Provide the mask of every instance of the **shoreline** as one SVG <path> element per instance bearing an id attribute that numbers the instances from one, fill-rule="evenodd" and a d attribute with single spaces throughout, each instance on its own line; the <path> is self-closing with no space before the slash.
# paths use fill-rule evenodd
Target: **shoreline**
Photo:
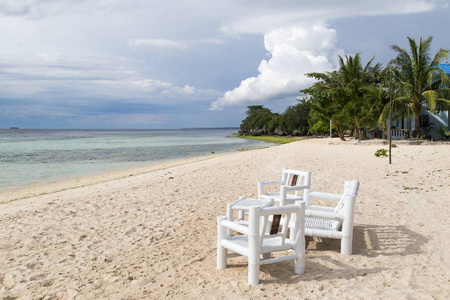
<path id="1" fill-rule="evenodd" d="M 16 190 L 80 178 L 89 177 L 162 163 L 173 160 L 189 159 L 193 157 L 232 152 L 246 147 L 251 148 L 260 147 L 265 142 L 247 142 L 234 138 L 230 138 L 230 133 L 236 132 L 231 128 L 219 128 L 215 129 L 137 130 L 72 130 L 20 130 L 20 134 L 7 134 L 2 137 L 4 154 L 1 158 L 5 163 L 0 173 L 1 179 L 0 194 Z M 51 149 L 54 142 L 57 148 Z"/>
<path id="2" fill-rule="evenodd" d="M 138 175 L 184 165 L 226 155 L 231 155 L 243 151 L 251 151 L 263 149 L 268 147 L 248 149 L 238 150 L 231 152 L 207 155 L 163 161 L 152 163 L 138 167 L 120 169 L 113 171 L 106 171 L 98 174 L 58 180 L 53 181 L 46 183 L 41 183 L 33 184 L 22 187 L 0 190 L 0 205 L 14 201 L 58 192 L 66 190 L 88 186 Z M 309 138 L 292 141 L 293 142 L 299 142 L 311 140 L 316 140 L 331 145 L 341 145 L 366 146 L 371 145 L 388 146 L 390 140 L 380 139 L 373 139 L 360 141 L 347 139 L 346 141 L 342 141 L 338 138 L 322 137 L 324 138 Z M 423 146 L 444 145 L 450 145 L 450 141 L 425 141 L 403 140 L 392 140 L 393 147 L 400 145 L 419 145 Z M 269 147 L 279 146 L 282 144 L 276 144 Z"/>
<path id="3" fill-rule="evenodd" d="M 0 191 L 0 205 L 19 200 L 60 192 L 71 189 L 79 188 L 112 181 L 143 174 L 163 170 L 210 159 L 235 153 L 238 151 L 234 152 L 206 155 L 188 158 L 170 160 L 166 161 L 158 162 L 139 167 L 129 168 L 113 171 L 108 171 L 95 175 L 73 178 L 59 180 L 41 184 L 40 183 L 33 185 L 16 188 L 12 188 L 11 190 Z"/>

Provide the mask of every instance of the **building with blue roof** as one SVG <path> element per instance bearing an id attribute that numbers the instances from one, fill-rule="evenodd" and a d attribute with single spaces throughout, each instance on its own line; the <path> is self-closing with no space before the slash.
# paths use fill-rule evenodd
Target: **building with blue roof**
<path id="1" fill-rule="evenodd" d="M 440 67 L 446 74 L 450 74 L 450 64 L 441 64 Z"/>
<path id="2" fill-rule="evenodd" d="M 429 137 L 436 140 L 440 138 L 438 131 L 442 128 L 446 128 L 447 131 L 450 131 L 449 120 L 449 110 L 442 110 L 433 114 L 428 109 L 425 104 L 422 108 L 420 122 L 420 128 L 422 132 L 426 132 Z M 407 133 L 415 129 L 414 118 L 411 117 L 407 117 L 400 120 L 393 121 L 392 124 L 393 128 L 392 133 L 392 138 L 404 138 Z M 440 67 L 450 78 L 450 64 L 446 63 L 447 64 L 441 64 Z M 433 85 L 439 88 L 441 85 L 440 78 L 433 83 Z"/>

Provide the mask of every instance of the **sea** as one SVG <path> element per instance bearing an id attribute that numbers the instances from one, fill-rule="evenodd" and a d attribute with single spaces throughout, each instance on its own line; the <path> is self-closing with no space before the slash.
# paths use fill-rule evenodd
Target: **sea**
<path id="1" fill-rule="evenodd" d="M 231 136 L 238 132 L 238 128 L 208 129 L 147 130 L 80 130 L 0 129 L 0 192 L 14 189 L 100 174 L 158 163 L 166 161 L 216 154 L 232 152 L 244 149 L 253 149 L 274 145 L 263 141 L 244 139 Z"/>

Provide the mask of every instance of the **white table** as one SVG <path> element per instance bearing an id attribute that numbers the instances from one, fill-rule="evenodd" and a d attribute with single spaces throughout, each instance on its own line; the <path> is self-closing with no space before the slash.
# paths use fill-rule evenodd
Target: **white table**
<path id="1" fill-rule="evenodd" d="M 267 199 L 254 199 L 242 197 L 240 197 L 236 202 L 227 204 L 227 219 L 231 221 L 232 219 L 233 221 L 233 211 L 235 210 L 239 211 L 239 216 L 237 220 L 238 221 L 244 221 L 245 212 L 249 210 L 251 206 L 252 207 L 266 207 L 273 206 L 274 202 L 273 198 Z"/>

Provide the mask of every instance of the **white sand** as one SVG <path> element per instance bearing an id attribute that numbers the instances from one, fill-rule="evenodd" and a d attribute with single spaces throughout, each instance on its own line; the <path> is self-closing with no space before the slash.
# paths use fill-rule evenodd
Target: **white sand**
<path id="1" fill-rule="evenodd" d="M 387 159 L 374 157 L 374 151 L 388 146 L 343 144 L 329 145 L 327 139 L 302 141 L 275 147 L 168 163 L 145 168 L 8 193 L 0 194 L 0 205 L 0 299 L 188 299 L 254 299 L 266 297 L 270 299 L 344 299 L 349 298 L 372 299 L 450 299 L 450 208 L 450 145 L 401 145 L 393 149 L 392 166 Z M 340 192 L 345 179 L 358 179 L 361 183 L 356 208 L 353 256 L 340 255 L 339 240 L 307 239 L 306 275 L 294 275 L 293 262 L 265 265 L 261 267 L 259 286 L 247 286 L 247 263 L 245 258 L 231 259 L 229 269 L 216 270 L 216 216 L 225 213 L 226 203 L 235 201 L 240 195 L 256 197 L 258 180 L 279 179 L 282 167 L 312 171 L 312 190 Z"/>

